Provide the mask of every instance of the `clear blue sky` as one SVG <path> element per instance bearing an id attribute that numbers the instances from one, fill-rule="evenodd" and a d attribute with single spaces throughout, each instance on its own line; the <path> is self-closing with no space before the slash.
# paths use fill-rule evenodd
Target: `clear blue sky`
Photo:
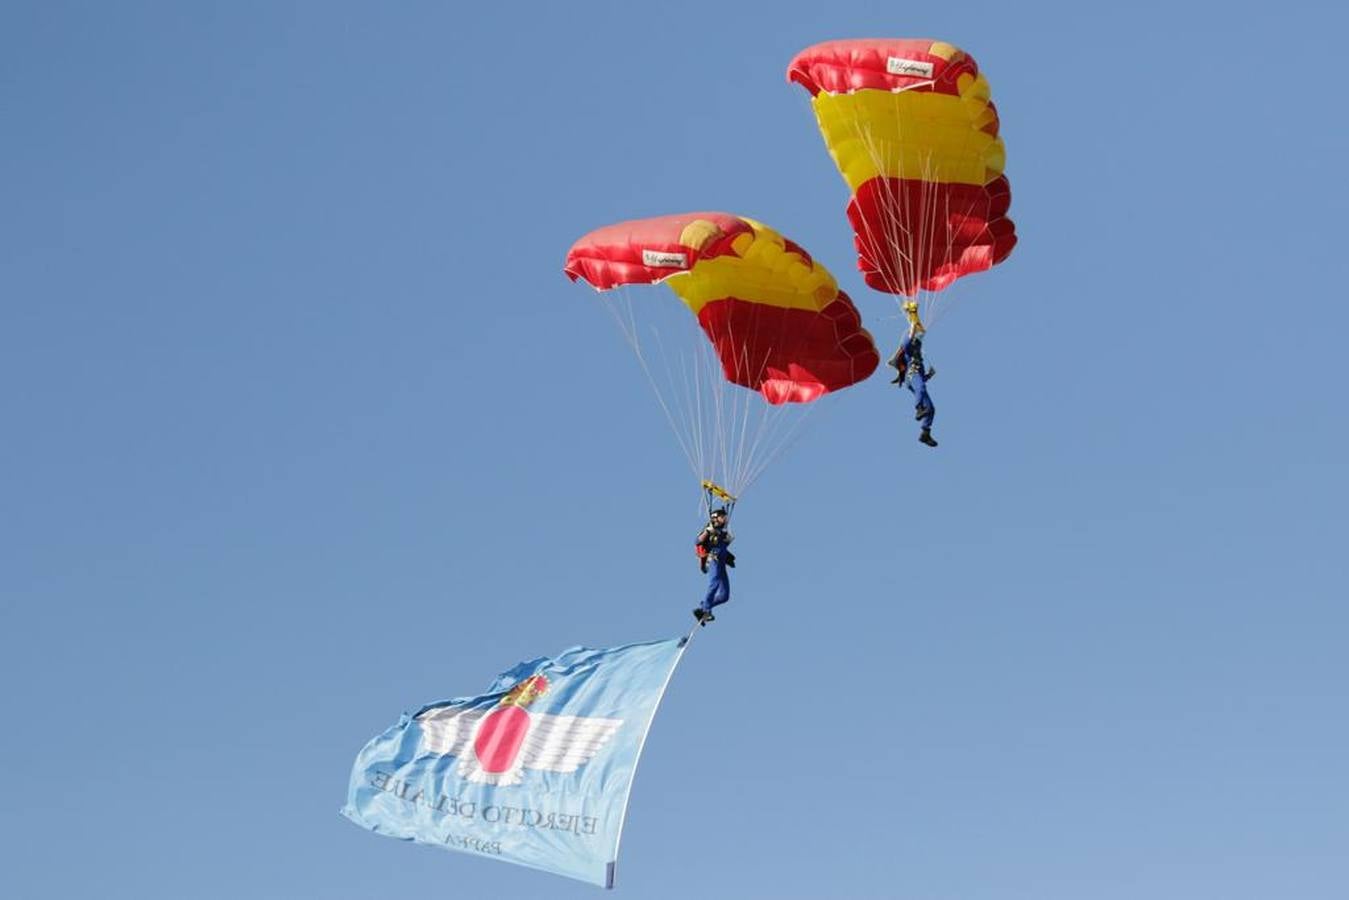
<path id="1" fill-rule="evenodd" d="M 1346 554 L 1349 436 L 1344 397 L 1346 130 L 1339 55 L 1346 18 L 1305 4 L 1067 3 L 486 4 L 35 3 L 0 9 L 0 767 L 4 897 L 242 898 L 595 895 L 594 889 L 538 873 L 371 836 L 337 816 L 354 753 L 407 708 L 476 690 L 522 657 L 679 634 L 702 585 L 688 546 L 697 527 L 694 485 L 630 353 L 592 296 L 560 275 L 565 248 L 585 230 L 620 219 L 707 207 L 768 221 L 832 268 L 885 344 L 896 308 L 855 273 L 842 184 L 785 64 L 804 45 L 839 36 L 933 36 L 965 46 L 989 74 L 1004 123 L 1020 245 L 1006 266 L 970 279 L 930 342 L 941 449 L 917 445 L 909 406 L 880 376 L 836 398 L 739 510 L 734 601 L 688 654 L 649 739 L 623 844 L 618 889 L 633 898 L 844 897 L 937 900 L 1339 900 L 1349 884 Z"/>

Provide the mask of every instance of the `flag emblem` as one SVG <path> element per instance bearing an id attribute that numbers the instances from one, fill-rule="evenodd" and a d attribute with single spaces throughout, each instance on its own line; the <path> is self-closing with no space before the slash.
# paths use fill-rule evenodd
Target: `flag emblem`
<path id="1" fill-rule="evenodd" d="M 546 676 L 535 674 L 516 683 L 493 709 L 455 705 L 427 709 L 415 717 L 422 730 L 421 748 L 430 754 L 458 757 L 457 774 L 468 781 L 503 786 L 520 784 L 525 769 L 569 773 L 588 762 L 620 728 L 623 720 L 615 718 L 552 715 L 528 711 L 527 707 L 546 694 L 550 686 Z"/>

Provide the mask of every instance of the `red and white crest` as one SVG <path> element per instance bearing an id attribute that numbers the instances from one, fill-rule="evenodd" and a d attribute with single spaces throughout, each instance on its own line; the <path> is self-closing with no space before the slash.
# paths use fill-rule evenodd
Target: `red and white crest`
<path id="1" fill-rule="evenodd" d="M 422 731 L 421 747 L 434 754 L 460 757 L 456 773 L 465 780 L 502 786 L 520 783 L 524 768 L 569 773 L 588 762 L 622 725 L 622 719 L 530 713 L 525 707 L 548 691 L 549 683 L 543 675 L 534 675 L 516 684 L 492 710 L 451 705 L 428 710 L 416 717 Z"/>

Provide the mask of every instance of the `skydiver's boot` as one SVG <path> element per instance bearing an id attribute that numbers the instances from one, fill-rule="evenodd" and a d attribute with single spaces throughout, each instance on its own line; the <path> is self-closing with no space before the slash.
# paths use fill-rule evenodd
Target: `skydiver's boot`
<path id="1" fill-rule="evenodd" d="M 705 624 L 705 620 L 708 612 L 701 607 L 693 608 L 693 617 L 701 624 Z"/>
<path id="2" fill-rule="evenodd" d="M 701 623 L 705 626 L 709 622 L 715 621 L 715 617 L 711 610 L 706 610 Z"/>
<path id="3" fill-rule="evenodd" d="M 918 439 L 922 443 L 930 447 L 937 447 L 938 443 L 931 435 L 930 429 L 925 428 L 922 431 Z"/>

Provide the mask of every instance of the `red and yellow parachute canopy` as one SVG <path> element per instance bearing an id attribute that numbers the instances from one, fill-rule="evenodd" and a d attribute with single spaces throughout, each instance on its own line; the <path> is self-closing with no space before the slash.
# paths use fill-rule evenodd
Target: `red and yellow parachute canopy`
<path id="1" fill-rule="evenodd" d="M 863 39 L 825 42 L 804 50 L 791 61 L 786 77 L 809 91 L 824 141 L 853 194 L 847 212 L 854 229 L 860 267 L 869 286 L 878 290 L 912 296 L 921 290 L 939 291 L 963 275 L 986 270 L 1006 258 L 1016 243 L 1015 227 L 1007 216 L 1011 188 L 1004 174 L 1004 148 L 989 85 L 973 58 L 951 44 L 924 39 Z"/>
<path id="2" fill-rule="evenodd" d="M 601 292 L 624 285 L 666 283 L 694 314 L 712 344 L 728 381 L 760 392 L 770 404 L 806 403 L 867 378 L 879 364 L 879 355 L 854 306 L 830 273 L 798 246 L 760 222 L 724 213 L 697 212 L 624 222 L 593 231 L 574 243 L 567 255 L 564 270 L 572 280 L 582 279 Z"/>

